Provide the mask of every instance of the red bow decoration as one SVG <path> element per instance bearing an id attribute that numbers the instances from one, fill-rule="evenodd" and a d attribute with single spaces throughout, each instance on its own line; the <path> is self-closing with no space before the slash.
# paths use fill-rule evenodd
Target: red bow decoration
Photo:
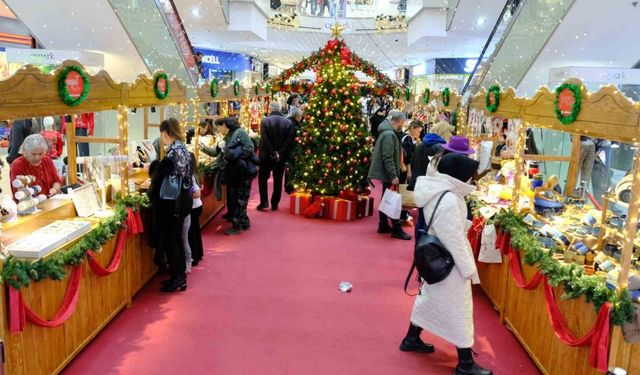
<path id="1" fill-rule="evenodd" d="M 344 45 L 341 49 L 340 54 L 340 59 L 348 64 L 350 64 L 352 63 L 351 56 L 351 51 L 345 46 Z"/>
<path id="2" fill-rule="evenodd" d="M 316 218 L 320 216 L 324 207 L 324 202 L 323 202 L 321 197 L 317 196 L 314 199 L 314 203 L 309 206 L 304 212 L 304 216 L 308 218 Z"/>
<path id="3" fill-rule="evenodd" d="M 334 40 L 330 40 L 327 44 L 327 49 L 333 49 L 337 48 L 340 43 L 341 42 L 337 39 L 332 39 Z"/>

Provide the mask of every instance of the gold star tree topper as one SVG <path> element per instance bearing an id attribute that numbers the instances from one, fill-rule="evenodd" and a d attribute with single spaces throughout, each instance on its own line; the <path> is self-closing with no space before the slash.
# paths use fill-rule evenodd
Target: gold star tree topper
<path id="1" fill-rule="evenodd" d="M 342 26 L 341 26 L 337 21 L 331 29 L 331 33 L 332 37 L 336 38 L 340 37 L 345 28 Z"/>

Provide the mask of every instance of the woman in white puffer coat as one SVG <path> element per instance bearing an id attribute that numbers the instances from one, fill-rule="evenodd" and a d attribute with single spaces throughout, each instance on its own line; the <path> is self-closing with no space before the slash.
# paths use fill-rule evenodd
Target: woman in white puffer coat
<path id="1" fill-rule="evenodd" d="M 433 285 L 423 284 L 415 302 L 411 317 L 411 323 L 407 335 L 400 346 L 400 350 L 430 353 L 434 351 L 433 345 L 424 343 L 420 338 L 422 328 L 457 346 L 459 361 L 455 371 L 455 375 L 492 375 L 491 371 L 482 368 L 474 362 L 472 348 L 474 340 L 473 305 L 471 284 L 479 282 L 473 254 L 466 235 L 468 227 L 467 208 L 464 197 L 476 188 L 469 184 L 477 170 L 478 162 L 464 155 L 452 153 L 443 156 L 438 163 L 437 172 L 432 175 L 418 178 L 414 191 L 417 205 L 423 210 L 427 224 L 441 195 L 446 192 L 435 214 L 429 233 L 435 235 L 452 255 L 455 264 L 453 269 L 446 279 Z"/>

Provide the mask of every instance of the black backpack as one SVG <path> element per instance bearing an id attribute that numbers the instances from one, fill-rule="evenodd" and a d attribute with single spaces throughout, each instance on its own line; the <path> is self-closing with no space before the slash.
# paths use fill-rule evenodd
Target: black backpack
<path id="1" fill-rule="evenodd" d="M 437 236 L 432 235 L 428 233 L 439 205 L 443 198 L 449 191 L 445 191 L 441 195 L 438 200 L 431 216 L 429 223 L 425 229 L 420 230 L 422 234 L 419 241 L 416 244 L 414 252 L 414 259 L 410 270 L 407 276 L 404 287 L 405 293 L 414 270 L 417 269 L 420 277 L 428 284 L 435 284 L 445 279 L 450 273 L 454 265 L 454 261 L 451 254 L 440 241 Z"/>

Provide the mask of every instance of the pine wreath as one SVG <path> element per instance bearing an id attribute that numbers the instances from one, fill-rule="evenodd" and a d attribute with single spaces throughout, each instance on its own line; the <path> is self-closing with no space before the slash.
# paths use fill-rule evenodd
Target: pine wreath
<path id="1" fill-rule="evenodd" d="M 405 95 L 405 100 L 409 101 L 410 100 L 410 96 L 411 96 L 410 90 L 409 88 L 405 88 L 404 97 Z"/>
<path id="2" fill-rule="evenodd" d="M 168 77 L 166 73 L 162 72 L 155 74 L 154 81 L 154 91 L 157 98 L 162 100 L 166 98 L 169 94 L 170 90 L 170 86 Z M 166 83 L 166 88 L 164 92 L 161 92 L 158 87 L 158 83 L 160 79 L 164 79 Z"/>
<path id="3" fill-rule="evenodd" d="M 576 121 L 578 115 L 581 109 L 581 91 L 579 86 L 575 84 L 568 83 L 564 83 L 556 89 L 556 96 L 554 102 L 554 107 L 556 116 L 561 123 L 567 125 L 572 123 Z M 563 115 L 559 107 L 559 99 L 560 95 L 564 90 L 568 90 L 572 92 L 575 100 L 572 107 L 571 113 L 567 116 Z"/>
<path id="4" fill-rule="evenodd" d="M 489 88 L 485 98 L 486 109 L 490 112 L 494 113 L 493 112 L 497 111 L 498 107 L 499 107 L 501 91 L 499 86 L 495 85 L 494 85 Z M 490 99 L 492 92 L 494 96 L 494 103 L 491 103 Z"/>
<path id="5" fill-rule="evenodd" d="M 214 98 L 218 96 L 220 90 L 219 85 L 217 78 L 215 78 L 211 81 L 210 88 L 210 92 L 212 97 Z"/>
<path id="6" fill-rule="evenodd" d="M 422 99 L 423 104 L 428 104 L 430 97 L 430 91 L 427 87 L 423 92 Z"/>
<path id="7" fill-rule="evenodd" d="M 233 84 L 234 96 L 239 96 L 240 91 L 239 82 L 238 80 L 235 80 Z"/>
<path id="8" fill-rule="evenodd" d="M 70 106 L 76 106 L 83 102 L 87 98 L 90 87 L 89 79 L 86 73 L 78 66 L 74 65 L 71 65 L 66 67 L 62 70 L 58 79 L 58 94 L 64 103 Z M 83 82 L 83 91 L 81 95 L 77 98 L 73 98 L 69 93 L 66 83 L 66 79 L 68 75 L 71 71 L 77 72 L 82 78 Z"/>
<path id="9" fill-rule="evenodd" d="M 260 87 L 259 84 L 256 84 L 254 88 L 255 95 L 259 95 L 259 91 Z"/>
<path id="10" fill-rule="evenodd" d="M 450 90 L 447 86 L 442 92 L 442 97 L 443 105 L 446 107 L 448 107 L 450 103 Z"/>

